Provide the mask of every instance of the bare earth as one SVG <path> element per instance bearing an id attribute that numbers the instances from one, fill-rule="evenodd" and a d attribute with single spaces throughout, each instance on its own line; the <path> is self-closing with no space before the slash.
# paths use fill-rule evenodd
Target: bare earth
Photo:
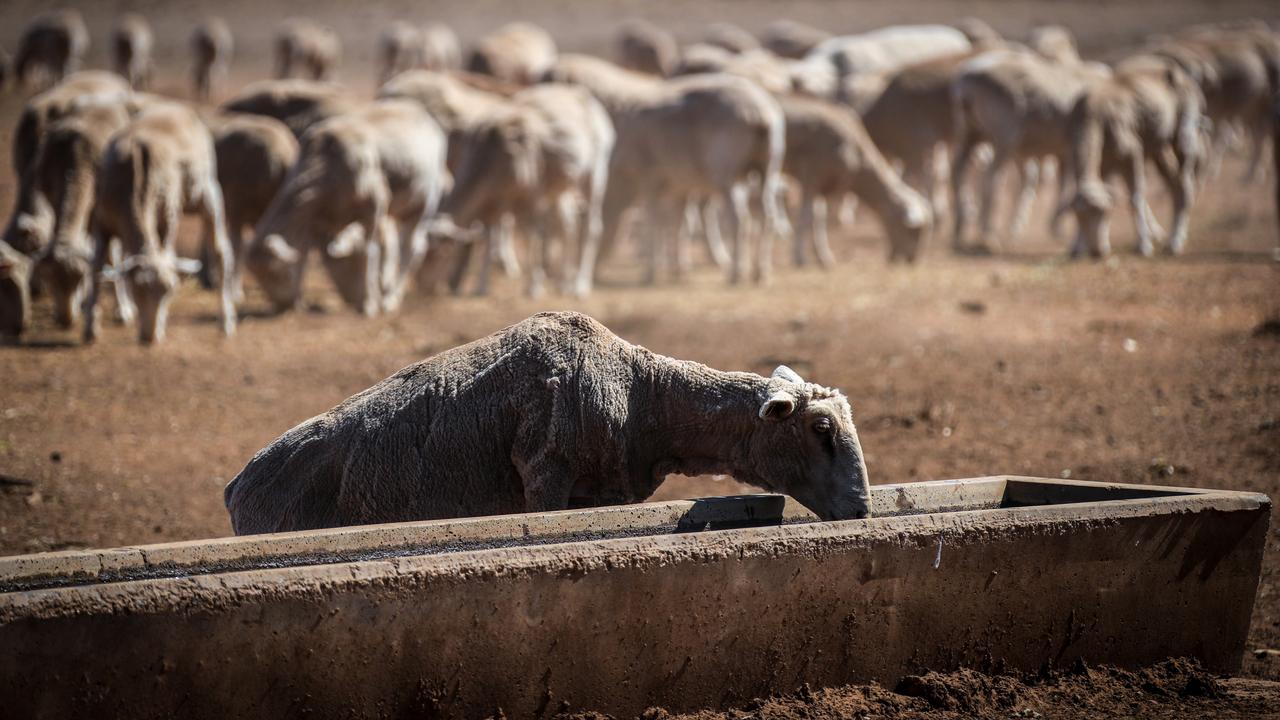
<path id="1" fill-rule="evenodd" d="M 309 311 L 265 318 L 266 300 L 252 287 L 238 337 L 223 341 L 216 331 L 214 298 L 190 284 L 175 304 L 166 345 L 140 348 L 131 331 L 110 326 L 92 349 L 53 327 L 50 307 L 38 304 L 35 330 L 23 347 L 0 347 L 0 554 L 213 537 L 230 533 L 220 491 L 257 450 L 284 431 L 412 362 L 504 327 L 539 310 L 572 308 L 591 314 L 625 338 L 663 353 L 723 368 L 766 372 L 783 362 L 809 379 L 844 389 L 853 404 L 873 482 L 895 482 L 1006 473 L 1254 490 L 1280 497 L 1280 264 L 1270 259 L 1279 237 L 1272 199 L 1274 177 L 1242 183 L 1243 157 L 1236 156 L 1204 188 L 1194 212 L 1187 256 L 1147 260 L 1132 255 L 1132 222 L 1122 213 L 1112 234 L 1120 256 L 1104 263 L 1066 263 L 1062 245 L 1044 232 L 1045 199 L 1030 234 L 996 258 L 955 258 L 936 237 L 917 268 L 887 267 L 879 229 L 869 217 L 834 235 L 841 262 L 832 272 L 791 269 L 780 247 L 777 278 L 769 288 L 731 288 L 705 265 L 685 286 L 640 287 L 631 249 L 621 247 L 590 300 L 526 300 L 517 281 L 500 281 L 492 298 L 415 297 L 400 314 L 368 321 L 343 310 L 316 273 L 308 290 Z M 1259 16 L 1280 19 L 1280 7 L 1261 2 L 1014 3 L 766 2 L 475 2 L 347 4 L 338 0 L 274 3 L 226 0 L 215 3 L 84 3 L 94 42 L 89 65 L 102 66 L 109 19 L 124 6 L 147 13 L 159 33 L 159 91 L 184 92 L 187 32 L 198 15 L 218 11 L 231 21 L 240 45 L 233 86 L 267 74 L 269 33 L 280 18 L 305 11 L 338 27 L 348 47 L 342 78 L 360 92 L 369 92 L 375 34 L 387 18 L 442 19 L 455 25 L 466 40 L 517 15 L 543 23 L 569 48 L 602 51 L 617 18 L 643 13 L 692 39 L 705 21 L 727 17 L 753 30 L 782 13 L 839 32 L 895 22 L 944 21 L 975 14 L 1015 37 L 1037 22 L 1064 21 L 1098 57 L 1114 57 L 1149 33 L 1204 20 Z M 1235 680 L 1208 691 L 1183 692 L 1197 669 L 1151 669 L 1182 688 L 1165 692 L 1147 678 L 1128 682 L 1098 668 L 1044 685 L 1012 682 L 1014 700 L 948 705 L 946 688 L 894 695 L 883 689 L 847 688 L 764 702 L 748 711 L 762 717 L 954 717 L 1052 711 L 1053 707 L 1137 717 L 1247 717 L 1279 712 L 1271 686 Z M 1273 541 L 1267 549 L 1249 647 L 1280 648 L 1280 552 Z M 8 155 L 21 96 L 0 95 L 0 206 L 7 214 L 16 188 Z M 729 480 L 675 478 L 658 490 L 661 498 L 720 494 L 740 489 Z M 0 4 L 0 43 L 12 51 L 21 22 L 45 3 L 24 1 Z M 1280 657 L 1247 655 L 1247 678 L 1280 681 Z M 977 682 L 997 698 L 1006 679 L 948 676 L 934 684 Z M 1103 681 L 1120 684 L 1114 706 L 1090 705 Z M 1159 196 L 1155 211 L 1167 218 L 1167 200 Z"/>

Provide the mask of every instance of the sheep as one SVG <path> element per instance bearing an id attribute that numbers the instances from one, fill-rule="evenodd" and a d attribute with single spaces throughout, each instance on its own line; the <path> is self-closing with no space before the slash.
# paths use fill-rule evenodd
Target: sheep
<path id="1" fill-rule="evenodd" d="M 127 79 L 133 89 L 145 89 L 152 73 L 152 53 L 154 39 L 150 25 L 143 16 L 134 13 L 125 13 L 117 21 L 112 33 L 112 50 L 113 70 Z"/>
<path id="2" fill-rule="evenodd" d="M 667 82 L 626 70 L 596 57 L 569 54 L 562 56 L 548 78 L 581 85 L 591 91 L 611 114 L 617 136 L 605 202 L 601 254 L 603 258 L 616 243 L 629 209 L 644 204 L 656 226 L 648 235 L 646 283 L 655 283 L 667 219 L 695 214 L 695 206 L 703 208 L 705 235 L 713 257 L 725 256 L 732 283 L 740 281 L 746 272 L 745 240 L 749 231 L 749 198 L 745 187 L 734 189 L 755 175 L 770 192 L 760 196 L 767 233 L 759 249 L 756 280 L 764 280 L 769 272 L 767 243 L 773 235 L 789 235 L 788 223 L 776 203 L 785 138 L 781 111 L 771 97 L 749 81 L 725 75 L 700 75 Z M 710 208 L 723 200 L 729 200 L 735 248 L 732 255 L 719 244 L 718 225 Z M 684 233 L 672 233 L 675 242 L 668 249 L 676 259 L 675 270 L 682 273 L 686 254 Z M 700 134 L 715 135 L 716 122 L 723 122 L 724 132 L 712 142 L 702 142 Z"/>
<path id="3" fill-rule="evenodd" d="M 277 311 L 287 311 L 299 302 L 306 259 L 312 250 L 320 250 L 344 302 L 366 315 L 395 310 L 403 297 L 408 276 L 417 269 L 426 250 L 427 222 L 437 209 L 446 175 L 445 162 L 446 142 L 442 130 L 420 106 L 405 100 L 382 100 L 315 125 L 304 137 L 297 160 L 256 228 L 254 238 L 245 254 L 247 268 L 263 287 Z"/>
<path id="4" fill-rule="evenodd" d="M 27 256 L 0 239 L 0 340 L 12 341 L 18 339 L 30 325 L 30 295 L 29 280 L 31 269 L 31 261 Z"/>
<path id="5" fill-rule="evenodd" d="M 757 85 L 740 77 L 724 74 L 693 76 L 670 82 L 664 90 L 645 98 L 636 97 L 626 111 L 613 113 L 618 135 L 604 204 L 605 242 L 611 242 L 620 227 L 623 213 L 637 203 L 648 202 L 653 220 L 659 225 L 667 218 L 682 216 L 686 200 L 716 199 L 728 206 L 732 237 L 730 283 L 738 283 L 746 276 L 750 259 L 747 243 L 752 234 L 750 205 L 757 196 L 765 226 L 758 239 L 752 276 L 756 282 L 767 282 L 771 273 L 772 239 L 790 235 L 790 228 L 777 200 L 781 189 L 781 169 L 785 148 L 785 127 L 782 112 L 774 98 Z M 655 281 L 661 245 L 651 241 L 646 282 Z M 759 182 L 760 193 L 750 193 L 749 183 Z M 658 228 L 656 238 L 667 234 Z"/>
<path id="6" fill-rule="evenodd" d="M 535 25 L 525 22 L 514 22 L 503 26 L 484 37 L 477 43 L 468 62 L 467 69 L 475 73 L 490 75 L 505 81 L 527 85 L 540 81 L 556 61 L 557 49 L 554 41 L 546 31 Z"/>
<path id="7" fill-rule="evenodd" d="M 54 211 L 50 241 L 34 255 L 33 276 L 40 287 L 48 291 L 54 303 L 54 320 L 59 327 L 70 328 L 79 318 L 80 305 L 88 289 L 93 250 L 89 235 L 89 225 L 95 206 L 96 172 L 111 136 L 129 122 L 131 116 L 121 103 L 91 107 L 66 117 L 51 125 L 41 143 L 29 174 L 33 189 L 47 200 Z M 127 323 L 132 317 L 131 306 L 117 283 L 118 307 Z"/>
<path id="8" fill-rule="evenodd" d="M 1079 64 L 1081 60 L 1073 34 L 1065 27 L 1058 25 L 1044 25 L 1035 27 L 1032 31 L 1027 44 L 1029 48 L 1048 60 L 1065 65 Z"/>
<path id="9" fill-rule="evenodd" d="M 762 46 L 780 57 L 796 60 L 804 58 L 814 47 L 830 38 L 830 33 L 796 21 L 781 18 L 767 26 L 760 36 Z"/>
<path id="10" fill-rule="evenodd" d="M 294 18 L 282 24 L 275 41 L 276 63 L 276 79 L 292 79 L 300 69 L 312 80 L 327 80 L 340 63 L 342 51 L 341 42 L 334 30 L 304 18 Z"/>
<path id="11" fill-rule="evenodd" d="M 1147 51 L 1173 60 L 1199 84 L 1206 100 L 1205 114 L 1213 123 L 1214 142 L 1211 163 L 1216 170 L 1231 130 L 1239 128 L 1253 141 L 1253 159 L 1246 177 L 1252 174 L 1260 158 L 1268 127 L 1272 100 L 1280 85 L 1280 53 L 1275 36 L 1267 31 L 1261 37 L 1249 31 L 1210 27 L 1191 29 L 1172 38 L 1154 43 Z"/>
<path id="12" fill-rule="evenodd" d="M 223 190 L 226 224 L 230 246 L 234 260 L 233 294 L 238 301 L 243 297 L 242 285 L 245 228 L 252 229 L 261 219 L 283 184 L 287 173 L 296 161 L 299 153 L 299 143 L 284 124 L 266 116 L 244 115 L 227 115 L 216 119 L 213 124 L 214 144 L 219 185 Z M 202 258 L 208 268 L 209 260 Z"/>
<path id="13" fill-rule="evenodd" d="M 461 68 L 462 64 L 461 47 L 457 36 L 449 26 L 441 23 L 428 23 L 421 31 L 423 42 L 423 51 L 422 68 L 432 70 L 456 70 Z"/>
<path id="14" fill-rule="evenodd" d="M 953 81 L 952 88 L 958 147 L 951 169 L 953 224 L 953 248 L 958 252 L 991 252 L 993 239 L 992 218 L 997 181 L 1005 165 L 1014 160 L 1023 174 L 1023 190 L 1017 202 L 1008 234 L 1013 238 L 1022 230 L 1036 181 L 1031 175 L 1039 166 L 1026 162 L 1052 156 L 1065 172 L 1069 154 L 1067 121 L 1076 101 L 1090 85 L 1105 79 L 1108 72 L 1092 64 L 1064 65 L 1046 60 L 1038 54 L 1017 50 L 999 50 L 981 54 L 965 63 Z M 978 244 L 970 247 L 963 240 L 969 217 L 962 195 L 963 184 L 974 149 L 981 142 L 990 142 L 994 155 L 983 175 Z M 1060 177 L 1060 195 L 1065 192 L 1069 178 Z"/>
<path id="15" fill-rule="evenodd" d="M 98 336 L 97 305 L 100 282 L 112 240 L 119 242 L 124 258 L 110 269 L 117 282 L 123 281 L 137 310 L 139 342 L 150 344 L 164 340 L 169 305 L 180 281 L 180 273 L 193 272 L 198 264 L 178 259 L 174 253 L 179 217 L 185 212 L 198 212 L 221 279 L 219 310 L 221 332 L 227 336 L 235 334 L 236 316 L 232 290 L 231 252 L 225 233 L 222 196 L 216 175 L 216 163 L 212 135 L 192 109 L 173 102 L 154 102 L 111 138 L 98 171 L 92 227 L 94 246 L 89 293 L 84 302 L 84 341 L 93 342 Z"/>
<path id="16" fill-rule="evenodd" d="M 780 58 L 769 51 L 761 48 L 747 51 L 737 54 L 704 54 L 696 53 L 686 57 L 672 74 L 676 76 L 698 74 L 727 73 L 750 80 L 773 94 L 786 94 L 792 91 L 795 62 Z"/>
<path id="17" fill-rule="evenodd" d="M 995 49 L 1005 45 L 1005 40 L 997 31 L 984 21 L 975 17 L 966 17 L 958 21 L 955 26 L 966 38 L 974 49 Z"/>
<path id="18" fill-rule="evenodd" d="M 193 31 L 190 41 L 192 57 L 193 95 L 198 101 L 208 102 L 219 87 L 225 80 L 234 50 L 234 38 L 228 25 L 221 17 L 211 17 L 203 20 Z"/>
<path id="19" fill-rule="evenodd" d="M 972 44 L 959 29 L 941 25 L 918 25 L 914 26 L 893 26 L 857 35 L 832 37 L 816 46 L 803 60 L 803 69 L 796 74 L 801 89 L 808 94 L 826 97 L 834 96 L 845 78 L 857 75 L 892 72 L 911 64 L 971 50 Z"/>
<path id="20" fill-rule="evenodd" d="M 858 108 L 852 99 L 842 95 L 838 99 L 859 109 L 867 132 L 877 148 L 888 158 L 902 163 L 902 178 L 906 183 L 929 199 L 935 219 L 943 208 L 942 194 L 938 193 L 937 153 L 944 148 L 949 155 L 956 138 L 955 108 L 951 95 L 951 85 L 961 67 L 972 57 L 973 53 L 959 53 L 911 65 L 890 75 L 884 88 L 863 108 Z"/>
<path id="21" fill-rule="evenodd" d="M 712 46 L 720 47 L 734 54 L 760 49 L 760 44 L 755 37 L 744 29 L 732 23 L 721 21 L 707 25 L 703 34 L 703 42 Z"/>
<path id="22" fill-rule="evenodd" d="M 220 108 L 223 112 L 263 115 L 283 122 L 298 139 L 313 125 L 335 116 L 348 112 L 356 107 L 357 103 L 347 95 L 341 86 L 333 83 L 298 79 L 266 80 L 249 84 L 236 95 L 222 104 Z"/>
<path id="23" fill-rule="evenodd" d="M 414 70 L 399 75 L 378 89 L 377 97 L 381 99 L 404 99 L 413 101 L 423 107 L 449 136 L 449 171 L 456 172 L 458 162 L 466 143 L 470 141 L 485 118 L 509 107 L 509 100 L 502 95 L 476 88 L 457 74 L 427 70 Z"/>
<path id="24" fill-rule="evenodd" d="M 680 52 L 678 44 L 670 32 L 648 21 L 636 17 L 625 21 L 619 25 L 616 34 L 615 54 L 619 65 L 632 70 L 661 77 L 670 75 L 679 59 Z"/>
<path id="25" fill-rule="evenodd" d="M 532 229 L 530 296 L 542 294 L 549 254 L 548 228 L 555 226 L 557 236 L 564 240 L 562 277 L 566 290 L 583 297 L 590 292 L 602 226 L 601 211 L 615 135 L 607 110 L 584 88 L 560 84 L 541 84 L 513 96 L 511 107 L 489 117 L 467 148 L 456 173 L 454 187 L 444 201 L 441 211 L 463 226 L 478 220 L 493 228 L 509 212 L 519 226 Z M 569 240 L 571 235 L 580 234 L 579 253 L 572 253 Z M 575 217 L 573 200 L 581 200 L 583 218 Z"/>
<path id="26" fill-rule="evenodd" d="M 3 239 L 20 252 L 31 254 L 43 247 L 52 231 L 53 211 L 46 200 L 35 188 L 29 177 L 29 171 L 48 127 L 58 120 L 90 107 L 129 102 L 133 96 L 127 83 L 118 75 L 101 71 L 81 71 L 68 76 L 61 83 L 29 100 L 23 109 L 14 132 L 11 156 L 19 188 L 13 212 L 4 232 Z"/>
<path id="27" fill-rule="evenodd" d="M 782 171 L 795 180 L 801 191 L 801 217 L 795 238 L 794 255 L 797 266 L 806 262 L 805 240 L 811 237 L 816 256 L 822 266 L 830 266 L 834 261 L 826 236 L 826 208 L 851 193 L 870 206 L 884 225 L 889 238 L 889 260 L 915 261 L 922 238 L 931 225 L 931 214 L 924 198 L 905 184 L 872 143 L 856 114 L 848 109 L 823 100 L 784 95 L 779 101 L 785 116 L 787 149 Z"/>
<path id="28" fill-rule="evenodd" d="M 45 88 L 56 83 L 77 70 L 89 45 L 88 30 L 80 13 L 75 10 L 61 10 L 38 15 L 24 28 L 14 59 L 14 75 L 19 85 Z"/>
<path id="29" fill-rule="evenodd" d="M 849 403 L 839 391 L 808 382 L 782 365 L 768 378 L 745 372 L 722 372 L 697 363 L 662 356 L 626 342 L 585 314 L 543 312 L 487 337 L 410 366 L 334 408 L 294 427 L 255 455 L 223 491 L 233 530 L 239 535 L 374 523 L 558 510 L 571 507 L 642 502 L 671 474 L 725 474 L 768 491 L 788 493 L 824 520 L 860 519 L 870 515 L 868 474 Z"/>
<path id="30" fill-rule="evenodd" d="M 418 103 L 438 122 L 448 138 L 447 162 L 450 173 L 457 173 L 466 148 L 486 126 L 487 120 L 510 110 L 509 87 L 495 87 L 492 81 L 486 84 L 487 90 L 476 87 L 474 81 L 487 76 L 419 70 L 401 74 L 379 89 L 378 98 L 403 98 Z M 499 260 L 506 274 L 513 277 L 519 274 L 519 264 L 515 257 L 510 220 L 504 219 L 496 225 L 488 227 L 487 248 L 484 255 L 484 267 L 474 293 L 480 296 L 488 292 L 488 263 L 494 259 Z M 460 292 L 472 251 L 472 244 L 466 244 L 460 247 L 462 254 L 449 283 L 454 293 Z"/>
<path id="31" fill-rule="evenodd" d="M 1087 251 L 1099 257 L 1109 254 L 1107 217 L 1112 203 L 1104 183 L 1107 175 L 1118 172 L 1126 180 L 1139 241 L 1138 251 L 1145 256 L 1152 255 L 1154 226 L 1145 197 L 1145 159 L 1153 160 L 1174 201 L 1174 220 L 1167 250 L 1174 255 L 1183 252 L 1187 238 L 1188 214 L 1194 188 L 1194 175 L 1202 157 L 1199 131 L 1204 98 L 1194 81 L 1172 61 L 1158 56 L 1136 56 L 1117 65 L 1114 77 L 1091 87 L 1077 102 L 1069 119 L 1075 172 L 1078 176 L 1077 192 L 1071 206 L 1077 217 L 1078 235 L 1070 253 L 1075 258 Z"/>
<path id="32" fill-rule="evenodd" d="M 384 29 L 379 41 L 379 52 L 381 60 L 379 69 L 378 82 L 383 83 L 402 72 L 421 67 L 424 63 L 424 44 L 421 31 L 413 24 L 400 20 L 395 20 Z"/>

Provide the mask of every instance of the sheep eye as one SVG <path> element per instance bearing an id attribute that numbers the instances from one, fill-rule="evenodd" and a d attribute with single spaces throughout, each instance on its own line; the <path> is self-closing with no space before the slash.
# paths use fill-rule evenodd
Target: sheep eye
<path id="1" fill-rule="evenodd" d="M 827 434 L 831 432 L 831 423 L 829 419 L 825 418 L 820 418 L 812 425 L 814 432 L 822 434 Z"/>

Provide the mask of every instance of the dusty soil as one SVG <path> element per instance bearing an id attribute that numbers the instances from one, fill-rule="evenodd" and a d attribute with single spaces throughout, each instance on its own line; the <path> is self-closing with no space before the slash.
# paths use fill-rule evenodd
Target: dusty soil
<path id="1" fill-rule="evenodd" d="M 1081 665 L 1064 672 L 1022 677 L 966 671 L 909 676 L 892 689 L 875 685 L 816 690 L 806 688 L 793 695 L 757 700 L 730 711 L 673 716 L 660 709 L 644 713 L 643 720 L 730 720 L 840 719 L 957 720 L 972 718 L 1067 718 L 1086 717 L 1231 719 L 1280 717 L 1280 684 L 1240 679 L 1222 680 L 1207 674 L 1192 662 L 1172 660 L 1137 672 Z"/>
<path id="2" fill-rule="evenodd" d="M 1280 265 L 1270 259 L 1278 237 L 1269 179 L 1242 183 L 1243 158 L 1236 156 L 1204 189 L 1193 218 L 1191 248 L 1184 258 L 1147 260 L 1131 256 L 1132 224 L 1122 212 L 1112 234 L 1121 254 L 1106 263 L 1067 263 L 1038 218 L 1030 235 L 996 258 L 955 258 L 936 239 L 916 268 L 887 267 L 878 228 L 866 217 L 836 236 L 841 263 L 830 272 L 788 268 L 780 248 L 778 277 L 769 288 L 731 288 L 705 266 L 682 286 L 641 287 L 629 252 L 604 269 L 600 290 L 587 301 L 525 299 L 516 281 L 500 282 L 491 298 L 416 297 L 397 315 L 367 321 L 346 311 L 313 273 L 306 312 L 266 318 L 264 298 L 252 288 L 237 338 L 217 337 L 214 300 L 191 284 L 174 305 L 168 343 L 140 348 L 126 329 L 109 326 L 96 347 L 80 347 L 77 334 L 55 330 L 47 304 L 37 307 L 35 330 L 22 347 L 0 348 L 0 554 L 199 538 L 229 533 L 220 490 L 258 449 L 285 430 L 414 361 L 499 329 L 541 309 L 572 308 L 592 314 L 624 337 L 657 351 L 723 368 L 765 372 L 785 362 L 810 379 L 842 388 L 852 401 L 874 483 L 1006 473 L 1280 492 Z M 1148 677 L 1097 669 L 1031 683 L 963 674 L 922 679 L 917 691 L 847 688 L 767 701 L 745 712 L 763 717 L 952 717 L 1030 712 L 1063 718 L 1085 712 L 1142 717 L 1242 717 L 1277 708 L 1274 693 L 1257 695 L 1246 681 L 1226 683 L 1225 697 L 1146 688 Z M 1021 2 L 832 3 L 809 0 L 785 6 L 788 15 L 836 30 L 977 15 L 1014 36 L 1040 21 L 1064 21 L 1080 34 L 1082 47 L 1107 57 L 1151 32 L 1209 19 L 1280 14 L 1272 3 L 1180 0 L 1124 4 Z M 304 10 L 337 26 L 348 44 L 342 78 L 363 91 L 372 77 L 372 38 L 389 16 L 427 19 L 426 5 L 362 2 L 359 13 L 337 0 L 268 3 L 226 0 L 218 3 L 85 3 L 94 41 L 89 65 L 101 66 L 109 19 L 125 5 L 148 13 L 159 31 L 159 90 L 182 93 L 188 26 L 203 11 L 229 17 L 240 45 L 233 85 L 265 75 L 269 33 L 278 19 Z M 455 24 L 467 39 L 517 14 L 550 27 L 568 48 L 601 50 L 617 17 L 643 13 L 691 38 L 706 20 L 729 17 L 751 29 L 765 25 L 784 7 L 764 0 L 736 2 L 465 2 L 432 3 L 431 15 Z M 1268 547 L 1249 646 L 1280 648 L 1280 551 L 1273 541 Z M 0 207 L 7 212 L 15 192 L 8 154 L 20 96 L 0 96 Z M 658 491 L 661 498 L 718 494 L 739 489 L 730 479 L 674 478 Z M 13 49 L 20 21 L 45 3 L 26 1 L 0 5 L 0 43 Z M 1247 655 L 1244 672 L 1250 678 L 1280 680 L 1280 657 Z M 948 704 L 977 692 L 983 705 Z M 1157 197 L 1156 211 L 1166 218 L 1167 201 Z"/>

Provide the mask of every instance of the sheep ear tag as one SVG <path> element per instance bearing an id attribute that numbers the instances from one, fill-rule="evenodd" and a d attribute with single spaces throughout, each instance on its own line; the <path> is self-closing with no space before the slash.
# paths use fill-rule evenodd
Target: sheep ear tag
<path id="1" fill-rule="evenodd" d="M 759 411 L 759 417 L 762 419 L 778 421 L 785 419 L 793 413 L 796 407 L 796 399 L 788 393 L 779 391 L 764 402 Z"/>

